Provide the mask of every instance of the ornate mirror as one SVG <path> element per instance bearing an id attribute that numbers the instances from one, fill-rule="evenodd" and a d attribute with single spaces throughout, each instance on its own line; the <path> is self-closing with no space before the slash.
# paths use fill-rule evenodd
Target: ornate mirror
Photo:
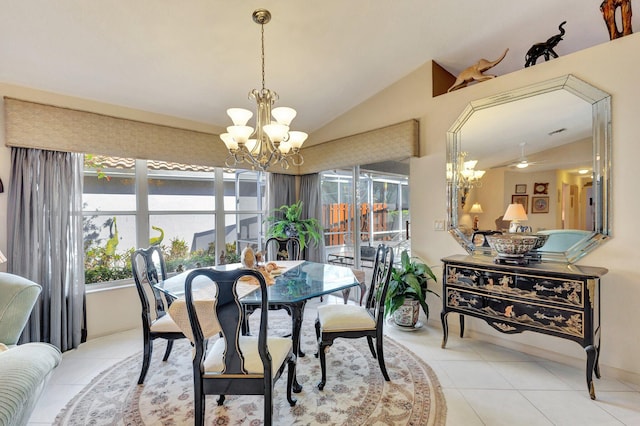
<path id="1" fill-rule="evenodd" d="M 449 231 L 470 254 L 491 256 L 491 248 L 479 237 L 495 231 L 507 232 L 510 223 L 503 218 L 509 204 L 522 204 L 527 217 L 520 224 L 533 232 L 550 234 L 548 241 L 539 251 L 542 260 L 573 263 L 596 247 L 610 236 L 611 180 L 611 108 L 610 95 L 571 75 L 567 75 L 519 89 L 471 102 L 453 124 L 447 134 L 447 170 Z"/>

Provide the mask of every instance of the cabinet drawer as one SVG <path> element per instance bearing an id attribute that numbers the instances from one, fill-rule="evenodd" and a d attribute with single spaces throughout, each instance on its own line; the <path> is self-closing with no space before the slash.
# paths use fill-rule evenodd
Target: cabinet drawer
<path id="1" fill-rule="evenodd" d="M 575 337 L 584 338 L 584 312 L 577 310 L 564 309 L 560 307 L 546 305 L 542 303 L 530 303 L 526 301 L 518 301 L 495 294 L 488 295 L 487 293 L 479 291 L 469 291 L 458 288 L 447 288 L 446 297 L 446 306 L 454 310 L 468 313 L 473 316 L 489 319 L 492 325 L 504 332 L 517 332 L 530 329 L 549 334 L 561 334 Z"/>
<path id="2" fill-rule="evenodd" d="M 517 274 L 504 271 L 480 268 L 468 268 L 461 266 L 447 265 L 447 284 L 465 287 L 471 290 L 512 297 L 516 296 L 521 299 L 525 299 L 538 303 L 547 301 L 575 308 L 584 308 L 585 297 L 583 281 L 552 277 L 523 274 Z"/>

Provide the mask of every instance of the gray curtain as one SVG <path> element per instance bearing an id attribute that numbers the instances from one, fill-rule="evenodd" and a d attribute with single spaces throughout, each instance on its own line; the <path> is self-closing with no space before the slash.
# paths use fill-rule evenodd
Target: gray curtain
<path id="1" fill-rule="evenodd" d="M 320 182 L 320 174 L 309 174 L 300 176 L 300 199 L 303 203 L 302 218 L 315 218 L 322 223 L 322 204 Z M 319 244 L 315 245 L 311 245 L 307 248 L 306 259 L 312 261 L 323 263 L 325 262 L 324 253 L 324 235 L 322 235 Z"/>
<path id="2" fill-rule="evenodd" d="M 282 174 L 269 173 L 268 178 L 269 197 L 268 198 L 268 215 L 271 215 L 274 209 L 278 208 L 283 205 L 289 205 L 296 202 L 295 189 L 295 176 Z"/>
<path id="3" fill-rule="evenodd" d="M 82 187 L 83 155 L 34 149 L 12 148 L 11 157 L 11 179 L 9 187 L 8 212 L 8 271 L 27 278 L 41 285 L 42 292 L 21 338 L 21 342 L 36 341 L 49 342 L 64 351 L 78 347 L 84 336 L 84 274 L 82 242 Z"/>

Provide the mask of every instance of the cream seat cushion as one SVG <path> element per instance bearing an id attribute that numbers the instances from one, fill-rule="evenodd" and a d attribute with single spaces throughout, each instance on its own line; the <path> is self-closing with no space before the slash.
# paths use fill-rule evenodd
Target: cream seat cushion
<path id="1" fill-rule="evenodd" d="M 215 307 L 216 299 L 196 299 L 194 302 L 196 313 L 205 339 L 214 336 L 222 330 L 218 321 Z M 176 326 L 191 342 L 194 342 L 192 330 L 189 318 L 185 298 L 179 298 L 174 301 L 169 308 L 169 315 Z"/>
<path id="2" fill-rule="evenodd" d="M 355 305 L 330 304 L 317 307 L 318 317 L 323 331 L 331 332 L 335 332 L 351 330 L 372 330 L 376 328 L 376 324 L 375 320 L 368 310 L 364 307 Z"/>
<path id="3" fill-rule="evenodd" d="M 239 341 L 239 346 L 245 360 L 244 368 L 248 373 L 262 375 L 263 373 L 263 365 L 258 350 L 258 336 L 240 336 Z M 272 360 L 272 374 L 274 375 L 282 364 L 292 349 L 292 341 L 290 338 L 276 337 L 267 337 L 267 344 Z M 213 377 L 223 371 L 224 366 L 223 355 L 226 347 L 224 338 L 217 340 L 209 351 L 204 361 L 204 369 L 205 373 L 214 373 L 207 377 Z"/>
<path id="4" fill-rule="evenodd" d="M 174 321 L 170 315 L 165 315 L 153 321 L 150 327 L 150 331 L 158 333 L 177 332 L 183 332 Z"/>

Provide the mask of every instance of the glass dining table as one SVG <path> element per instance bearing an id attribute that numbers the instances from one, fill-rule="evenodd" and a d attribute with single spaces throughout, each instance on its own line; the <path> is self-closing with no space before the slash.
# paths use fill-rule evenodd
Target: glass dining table
<path id="1" fill-rule="evenodd" d="M 336 265 L 319 263 L 307 261 L 277 261 L 277 265 L 281 267 L 281 274 L 275 277 L 273 283 L 267 287 L 267 296 L 270 309 L 285 309 L 291 314 L 292 322 L 292 343 L 297 356 L 305 356 L 300 347 L 300 338 L 305 306 L 307 301 L 313 298 L 349 289 L 360 284 L 350 268 Z M 184 297 L 186 277 L 190 271 L 184 271 L 159 283 L 155 286 L 170 298 L 175 299 Z M 245 294 L 240 300 L 248 314 L 259 307 L 263 296 L 257 286 L 242 283 Z M 202 291 L 207 285 L 211 287 L 211 282 L 204 276 L 193 283 L 193 291 Z M 211 268 L 219 270 L 227 270 L 243 267 L 239 264 L 220 265 Z"/>

